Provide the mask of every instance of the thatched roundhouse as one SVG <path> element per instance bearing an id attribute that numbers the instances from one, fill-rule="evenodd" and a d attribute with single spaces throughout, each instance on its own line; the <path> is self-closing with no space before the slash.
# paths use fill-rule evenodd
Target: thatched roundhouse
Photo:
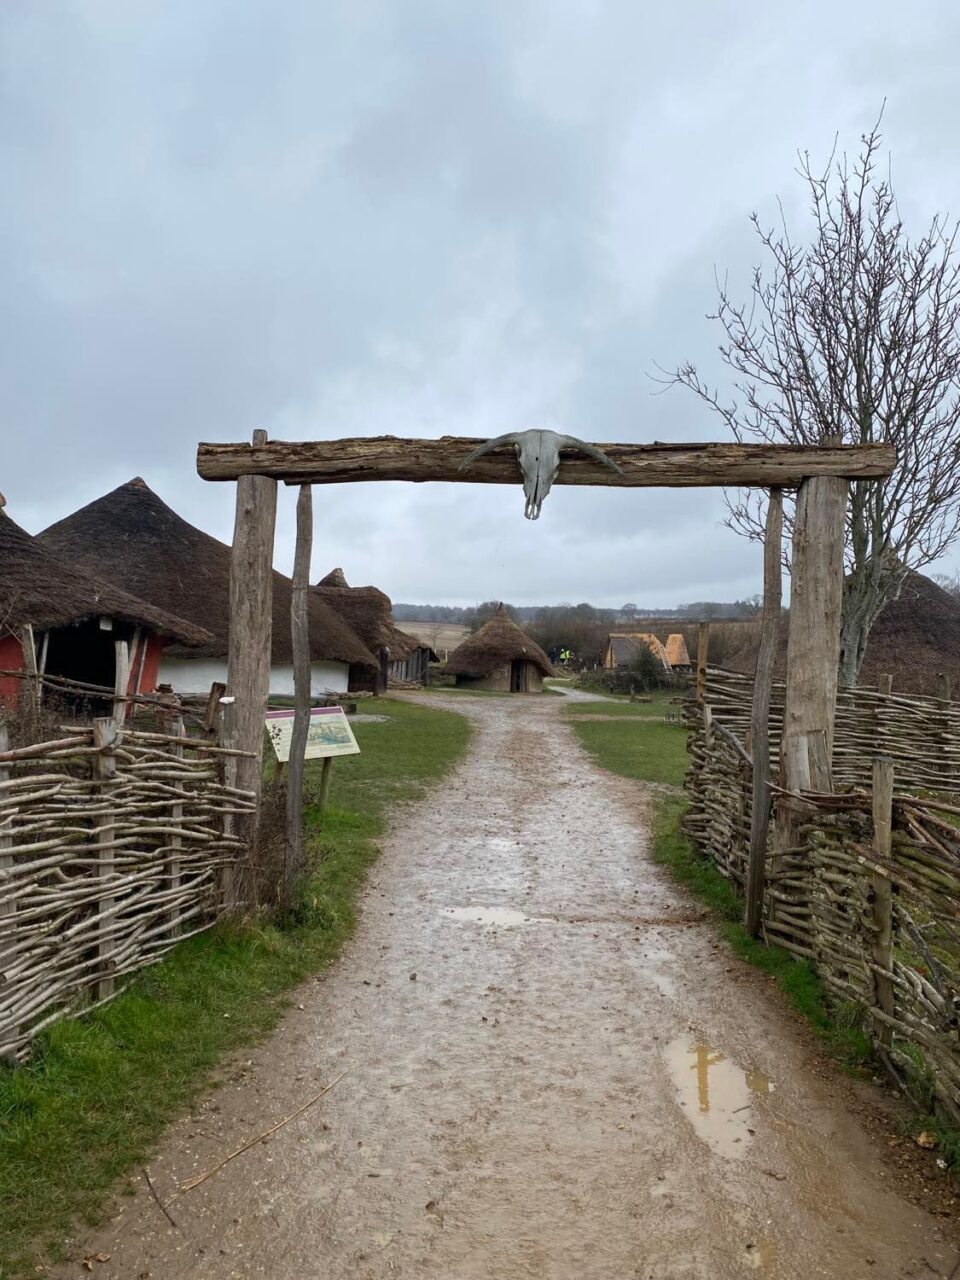
<path id="1" fill-rule="evenodd" d="M 115 687 L 117 668 L 116 642 L 126 642 L 129 661 L 128 693 L 150 693 L 156 688 L 164 645 L 173 643 L 186 652 L 206 646 L 214 637 L 202 627 L 108 585 L 58 557 L 0 510 L 0 671 L 38 670 L 42 674 L 111 689 Z M 16 706 L 22 682 L 18 676 L 0 676 L 0 701 Z"/>
<path id="2" fill-rule="evenodd" d="M 509 616 L 501 602 L 491 619 L 473 635 L 467 638 L 451 655 L 446 666 L 447 672 L 455 675 L 457 685 L 489 690 L 521 693 L 542 692 L 544 677 L 556 674 L 545 653 Z"/>
<path id="3" fill-rule="evenodd" d="M 892 674 L 894 693 L 940 695 L 943 690 L 943 676 L 951 681 L 953 699 L 960 698 L 960 600 L 924 575 L 909 571 L 904 581 L 899 597 L 886 605 L 871 629 L 858 681 L 858 685 L 876 687 L 881 675 Z M 760 632 L 756 626 L 742 623 L 723 624 L 725 650 L 721 665 L 750 675 L 754 674 Z M 775 675 L 781 680 L 785 674 L 789 624 L 788 617 L 780 629 Z M 738 632 L 744 637 L 738 645 Z"/>
<path id="4" fill-rule="evenodd" d="M 207 693 L 213 681 L 225 681 L 228 646 L 230 547 L 186 522 L 137 477 L 53 525 L 39 535 L 41 542 L 61 557 L 111 583 L 185 617 L 212 634 L 200 648 L 171 647 L 163 656 L 159 679 L 184 695 Z M 350 669 L 376 671 L 377 659 L 340 614 L 314 590 L 308 599 L 313 693 L 346 692 Z M 291 579 L 274 570 L 271 693 L 290 694 L 293 690 L 292 646 L 290 622 Z"/>
<path id="5" fill-rule="evenodd" d="M 390 680 L 426 684 L 429 678 L 429 662 L 438 660 L 429 646 L 400 630 L 393 621 L 391 599 L 374 586 L 350 587 L 342 568 L 336 567 L 321 580 L 314 590 L 348 622 L 370 651 L 377 656 L 379 664 L 375 682 L 371 683 L 368 668 L 350 669 L 350 688 L 383 692 Z"/>

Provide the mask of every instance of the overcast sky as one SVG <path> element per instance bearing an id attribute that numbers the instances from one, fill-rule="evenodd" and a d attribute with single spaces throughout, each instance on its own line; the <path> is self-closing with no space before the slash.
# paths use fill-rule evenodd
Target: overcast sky
<path id="1" fill-rule="evenodd" d="M 869 0 L 775 6 L 758 0 L 690 0 L 672 5 L 562 0 L 180 0 L 3 0 L 0 4 L 0 427 L 7 512 L 34 533 L 138 473 L 185 518 L 229 542 L 234 487 L 201 482 L 194 471 L 197 441 L 247 440 L 255 426 L 287 440 L 374 434 L 483 436 L 545 425 L 600 442 L 723 439 L 720 425 L 682 389 L 655 395 L 654 366 L 692 358 L 716 376 L 716 333 L 707 320 L 716 266 L 745 290 L 758 253 L 747 218 L 772 213 L 779 194 L 797 231 L 803 230 L 803 199 L 794 170 L 798 147 L 825 158 L 836 134 L 852 150 L 887 98 L 884 132 L 904 220 L 918 228 L 936 208 L 960 213 L 960 9 L 953 0 Z M 489 598 L 671 606 L 683 600 L 740 598 L 759 589 L 759 551 L 722 527 L 721 491 L 554 489 L 537 523 L 524 521 L 519 488 L 462 485 L 317 487 L 314 576 L 341 564 L 352 583 L 376 582 L 397 600 L 466 603 Z M 281 488 L 276 565 L 290 571 L 295 491 Z"/>

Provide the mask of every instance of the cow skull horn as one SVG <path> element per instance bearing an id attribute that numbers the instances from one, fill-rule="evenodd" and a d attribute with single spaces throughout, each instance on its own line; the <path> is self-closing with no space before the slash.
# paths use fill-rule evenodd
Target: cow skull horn
<path id="1" fill-rule="evenodd" d="M 523 476 L 523 486 L 526 499 L 525 517 L 534 520 L 538 518 L 543 503 L 560 469 L 560 449 L 574 449 L 610 468 L 618 474 L 622 474 L 621 468 L 605 454 L 594 446 L 577 438 L 547 430 L 533 429 L 517 433 L 510 433 L 488 440 L 473 450 L 459 466 L 463 471 L 481 456 L 498 448 L 511 444 L 515 447 L 519 465 Z"/>

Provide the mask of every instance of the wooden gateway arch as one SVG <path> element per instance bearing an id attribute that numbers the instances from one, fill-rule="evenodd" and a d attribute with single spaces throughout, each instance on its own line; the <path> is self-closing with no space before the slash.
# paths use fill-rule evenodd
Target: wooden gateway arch
<path id="1" fill-rule="evenodd" d="M 608 468 L 572 449 L 563 449 L 556 483 L 621 487 L 755 486 L 769 490 L 764 551 L 764 596 L 762 636 L 754 690 L 752 726 L 753 811 L 746 914 L 748 928 L 759 929 L 771 795 L 768 724 L 772 678 L 781 606 L 782 491 L 797 490 L 791 565 L 791 608 L 779 784 L 786 797 L 778 806 L 776 842 L 781 849 L 795 844 L 799 793 L 832 790 L 831 767 L 839 653 L 846 502 L 849 482 L 889 477 L 897 460 L 892 446 L 881 444 L 809 447 L 721 443 L 669 444 L 595 444 L 616 467 Z M 227 709 L 233 746 L 253 754 L 240 758 L 237 785 L 259 793 L 261 746 L 270 675 L 272 566 L 278 481 L 300 486 L 291 621 L 294 646 L 295 718 L 288 777 L 288 847 L 285 882 L 289 893 L 300 871 L 303 764 L 310 709 L 310 674 L 307 620 L 314 484 L 390 481 L 517 484 L 521 479 L 513 446 L 507 442 L 460 470 L 465 458 L 484 442 L 472 438 L 406 439 L 386 436 L 309 442 L 268 441 L 266 432 L 256 431 L 251 444 L 199 444 L 197 471 L 207 481 L 237 481 L 236 519 L 231 566 Z M 710 708 L 704 707 L 705 725 L 710 732 Z M 699 654 L 698 665 L 705 671 L 706 654 Z"/>

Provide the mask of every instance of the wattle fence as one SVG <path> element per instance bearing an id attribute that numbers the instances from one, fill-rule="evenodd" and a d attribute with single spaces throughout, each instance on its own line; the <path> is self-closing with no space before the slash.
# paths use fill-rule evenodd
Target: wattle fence
<path id="1" fill-rule="evenodd" d="M 180 733 L 117 732 L 113 720 L 102 720 L 87 728 L 71 729 L 57 740 L 0 752 L 0 1059 L 24 1059 L 37 1032 L 57 1018 L 81 1013 L 114 996 L 128 976 L 159 960 L 179 940 L 210 927 L 224 912 L 240 905 L 246 847 L 235 826 L 255 808 L 252 794 L 231 786 L 232 765 L 239 753 Z"/>
<path id="2" fill-rule="evenodd" d="M 960 1122 L 960 705 L 933 698 L 909 698 L 860 688 L 839 694 L 833 761 L 835 794 L 789 797 L 774 790 L 775 804 L 799 805 L 803 816 L 798 844 L 786 849 L 775 848 L 776 811 L 770 829 L 762 923 L 765 938 L 813 962 L 832 995 L 860 1006 L 881 1059 L 900 1085 L 925 1098 L 932 1095 L 955 1122 Z M 735 673 L 709 669 L 703 704 L 689 704 L 691 766 L 685 784 L 690 799 L 684 830 L 741 890 L 745 882 L 750 834 L 752 775 L 748 735 L 752 681 Z M 874 760 L 893 776 L 893 799 L 880 822 L 890 833 L 878 832 L 875 821 Z M 783 702 L 782 685 L 773 691 L 771 760 L 777 759 Z"/>

